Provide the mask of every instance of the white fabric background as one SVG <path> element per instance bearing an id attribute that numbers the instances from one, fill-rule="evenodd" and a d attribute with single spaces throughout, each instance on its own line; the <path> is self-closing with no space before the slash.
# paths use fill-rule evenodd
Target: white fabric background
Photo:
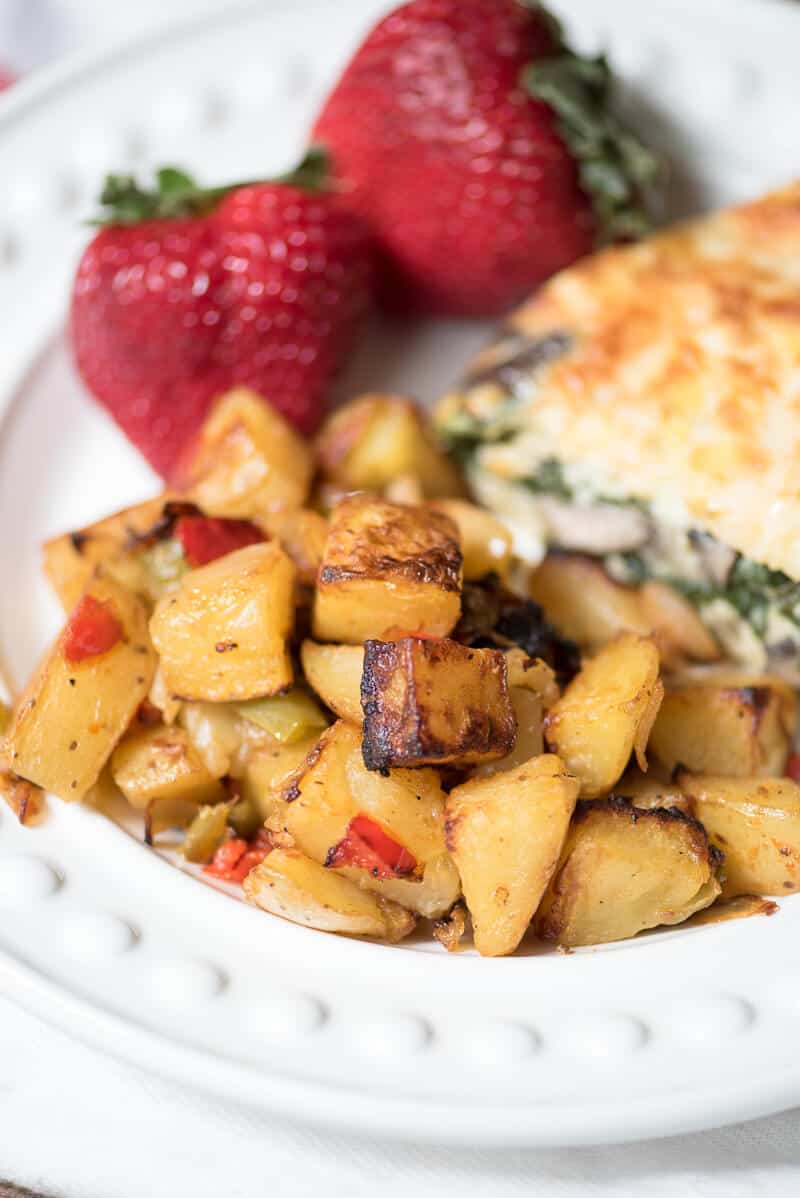
<path id="1" fill-rule="evenodd" d="M 85 1048 L 0 1000 L 0 1198 L 4 1180 L 36 1188 L 55 1198 L 164 1198 L 191 1193 L 194 1198 L 244 1198 L 260 1192 L 282 1198 L 361 1196 L 440 1198 L 513 1198 L 534 1193 L 545 1198 L 628 1198 L 744 1198 L 762 1191 L 774 1198 L 800 1195 L 800 1111 L 721 1131 L 644 1144 L 575 1151 L 496 1152 L 439 1150 L 335 1136 L 269 1119 L 155 1079 Z M 65 52 L 132 35 L 155 24 L 226 4 L 230 0 L 0 0 L 0 60 L 24 71 Z"/>

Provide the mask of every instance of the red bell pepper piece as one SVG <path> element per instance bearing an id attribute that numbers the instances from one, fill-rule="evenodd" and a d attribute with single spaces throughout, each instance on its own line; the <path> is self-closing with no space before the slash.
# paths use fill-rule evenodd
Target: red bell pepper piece
<path id="1" fill-rule="evenodd" d="M 272 840 L 266 829 L 260 829 L 249 843 L 244 839 L 236 838 L 225 841 L 216 851 L 210 863 L 204 867 L 204 873 L 222 880 L 241 883 L 255 866 L 261 863 L 272 849 Z"/>
<path id="2" fill-rule="evenodd" d="M 234 838 L 223 842 L 216 850 L 210 863 L 205 866 L 203 872 L 222 879 L 228 880 L 231 872 L 247 851 L 248 845 L 246 839 Z"/>
<path id="3" fill-rule="evenodd" d="M 176 522 L 174 535 L 181 545 L 188 565 L 193 568 L 204 565 L 238 549 L 264 541 L 266 537 L 256 525 L 246 520 L 215 518 L 200 516 L 182 516 Z"/>
<path id="4" fill-rule="evenodd" d="M 383 828 L 369 817 L 361 813 L 351 820 L 345 837 L 329 853 L 325 864 L 331 867 L 353 866 L 365 869 L 377 878 L 395 878 L 409 875 L 416 869 L 417 863 L 415 858 L 407 849 L 385 832 Z"/>
<path id="5" fill-rule="evenodd" d="M 788 758 L 786 766 L 785 775 L 797 783 L 800 783 L 800 753 L 791 753 Z"/>
<path id="6" fill-rule="evenodd" d="M 62 651 L 67 662 L 72 665 L 100 655 L 110 650 L 123 638 L 124 632 L 122 625 L 114 615 L 108 603 L 98 600 L 90 595 L 84 595 L 75 607 L 63 633 L 62 642 Z"/>

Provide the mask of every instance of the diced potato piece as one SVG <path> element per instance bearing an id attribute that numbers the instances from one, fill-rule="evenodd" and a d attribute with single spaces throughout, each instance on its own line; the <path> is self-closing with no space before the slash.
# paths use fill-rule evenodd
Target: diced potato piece
<path id="1" fill-rule="evenodd" d="M 367 893 L 351 881 L 329 870 L 295 850 L 275 849 L 244 879 L 243 888 L 247 900 L 266 911 L 307 927 L 323 931 L 387 938 L 398 940 L 412 931 L 416 921 L 412 915 Z"/>
<path id="2" fill-rule="evenodd" d="M 161 658 L 161 666 L 168 689 L 175 697 L 216 702 L 243 700 L 277 693 L 292 685 L 292 670 L 287 641 L 293 626 L 293 602 L 294 567 L 282 549 L 274 542 L 265 542 L 233 552 L 185 575 L 177 591 L 159 601 L 150 624 L 151 635 Z"/>
<path id="3" fill-rule="evenodd" d="M 374 890 L 429 918 L 440 917 L 459 896 L 459 877 L 446 851 L 444 836 L 444 796 L 438 776 L 432 769 L 392 769 L 386 777 L 367 771 L 363 762 L 359 729 L 341 720 L 324 734 L 302 767 L 285 788 L 285 828 L 303 851 L 322 865 L 329 860 L 334 850 L 346 838 L 351 821 L 358 815 L 366 815 L 413 856 L 416 863 L 413 877 L 374 877 L 365 869 L 343 865 L 340 871 L 368 889 Z"/>
<path id="4" fill-rule="evenodd" d="M 552 707 L 561 696 L 554 669 L 540 658 L 531 658 L 521 649 L 515 648 L 505 651 L 509 687 L 526 689 L 539 696 L 545 709 Z"/>
<path id="5" fill-rule="evenodd" d="M 365 643 L 362 685 L 363 721 L 363 758 L 369 770 L 384 770 L 390 766 L 444 765 L 449 763 L 470 764 L 502 757 L 513 748 L 517 729 L 508 691 L 506 660 L 501 650 L 472 649 L 448 639 L 434 640 L 409 637 L 389 642 L 370 640 Z"/>
<path id="6" fill-rule="evenodd" d="M 535 692 L 524 687 L 509 687 L 509 695 L 517 729 L 516 739 L 510 752 L 501 758 L 493 761 L 484 761 L 474 770 L 473 777 L 488 777 L 514 769 L 533 758 L 541 755 L 544 751 L 543 725 L 544 713 L 541 697 Z"/>
<path id="7" fill-rule="evenodd" d="M 648 928 L 680 923 L 696 912 L 712 904 L 721 892 L 717 877 L 718 857 L 700 824 L 677 811 L 638 809 L 623 798 L 579 805 L 557 869 L 544 896 L 535 920 L 537 936 L 569 948 L 627 939 Z"/>
<path id="8" fill-rule="evenodd" d="M 162 720 L 166 725 L 174 723 L 182 707 L 181 701 L 173 697 L 168 690 L 160 665 L 157 665 L 149 693 L 147 697 L 149 702 L 161 713 Z"/>
<path id="9" fill-rule="evenodd" d="M 170 496 L 161 495 L 155 498 L 125 509 L 81 529 L 50 539 L 43 547 L 44 571 L 68 614 L 74 607 L 98 566 L 103 566 L 106 572 L 116 577 L 121 570 L 129 576 L 118 579 L 132 590 L 140 590 L 139 566 L 130 556 L 131 543 L 154 527 L 159 519 Z"/>
<path id="10" fill-rule="evenodd" d="M 411 400 L 395 395 L 367 394 L 341 407 L 328 418 L 317 440 L 317 456 L 326 479 L 353 490 L 381 490 L 400 476 L 408 475 L 418 479 L 427 497 L 463 495 L 463 483 L 456 467 L 438 446 L 424 416 Z"/>
<path id="11" fill-rule="evenodd" d="M 130 804 L 139 809 L 145 809 L 154 799 L 187 799 L 198 804 L 215 801 L 224 797 L 224 789 L 216 777 L 209 771 L 183 728 L 156 725 L 152 727 L 134 731 L 123 739 L 112 756 L 111 768 L 114 781 Z"/>
<path id="12" fill-rule="evenodd" d="M 407 504 L 416 506 L 424 503 L 425 495 L 422 485 L 417 477 L 413 475 L 408 474 L 399 476 L 386 485 L 382 490 L 382 497 L 391 503 Z"/>
<path id="13" fill-rule="evenodd" d="M 723 897 L 728 898 L 746 894 L 778 896 L 800 891 L 800 786 L 787 778 L 733 778 L 680 773 L 679 784 L 692 802 L 695 815 L 705 827 L 711 840 L 725 855 Z"/>
<path id="14" fill-rule="evenodd" d="M 267 534 L 278 539 L 296 569 L 298 583 L 304 587 L 314 586 L 323 557 L 328 534 L 328 521 L 317 512 L 310 509 L 287 509 L 259 515 L 258 524 Z"/>
<path id="15" fill-rule="evenodd" d="M 19 701 L 3 747 L 6 763 L 13 772 L 66 800 L 79 800 L 91 788 L 150 688 L 155 666 L 155 656 L 148 638 L 145 609 L 138 599 L 109 578 L 93 578 L 85 594 L 108 611 L 121 628 L 123 637 L 108 650 L 72 664 L 65 657 L 63 643 L 69 624 L 40 666 Z"/>
<path id="16" fill-rule="evenodd" d="M 234 759 L 240 748 L 243 739 L 239 724 L 239 715 L 233 705 L 195 702 L 181 704 L 179 722 L 186 731 L 193 748 L 211 775 L 216 778 L 221 778 L 231 773 Z"/>
<path id="17" fill-rule="evenodd" d="M 635 766 L 631 766 L 615 787 L 615 794 L 630 800 L 638 808 L 646 809 L 661 808 L 676 808 L 688 815 L 692 814 L 690 801 L 677 784 L 660 778 L 651 768 L 646 775 Z"/>
<path id="18" fill-rule="evenodd" d="M 563 554 L 552 554 L 530 575 L 529 590 L 531 597 L 543 607 L 548 618 L 559 632 L 587 648 L 600 647 L 624 630 L 647 635 L 652 627 L 642 612 L 639 589 L 614 582 L 596 561 L 582 556 Z"/>
<path id="19" fill-rule="evenodd" d="M 339 717 L 361 725 L 363 718 L 361 703 L 361 682 L 364 658 L 363 646 L 351 645 L 325 645 L 306 639 L 301 645 L 301 662 L 306 679 L 325 705 Z"/>
<path id="20" fill-rule="evenodd" d="M 282 820 L 285 807 L 283 792 L 293 776 L 304 763 L 318 741 L 318 737 L 311 737 L 307 741 L 289 745 L 266 746 L 253 750 L 248 757 L 240 781 L 242 796 L 257 805 L 264 821 L 278 814 Z"/>
<path id="21" fill-rule="evenodd" d="M 450 517 L 458 528 L 463 559 L 463 570 L 465 579 L 477 579 L 494 572 L 502 577 L 509 571 L 512 558 L 512 536 L 504 524 L 488 511 L 462 499 L 444 499 L 432 502 L 432 507 Z"/>
<path id="22" fill-rule="evenodd" d="M 697 927 L 726 922 L 763 915 L 770 916 L 777 913 L 779 909 L 778 904 L 771 900 L 749 895 L 725 900 L 718 900 L 710 907 L 692 916 L 685 926 Z"/>
<path id="23" fill-rule="evenodd" d="M 720 647 L 701 619 L 695 607 L 680 593 L 666 584 L 656 581 L 648 581 L 640 587 L 639 595 L 643 616 L 659 646 L 664 661 L 678 661 L 687 659 L 702 662 L 717 661 L 721 656 Z"/>
<path id="24" fill-rule="evenodd" d="M 585 664 L 545 719 L 545 738 L 551 749 L 563 759 L 568 770 L 580 779 L 582 798 L 594 798 L 607 794 L 622 775 L 634 750 L 641 769 L 646 769 L 645 747 L 663 695 L 663 686 L 658 675 L 659 654 L 653 641 L 625 632 L 601 649 L 596 656 Z"/>
<path id="25" fill-rule="evenodd" d="M 446 802 L 446 841 L 460 874 L 466 902 L 472 918 L 476 949 L 484 956 L 506 955 L 514 951 L 520 942 L 557 865 L 579 790 L 579 782 L 566 772 L 561 760 L 545 754 L 496 777 L 472 780 L 452 790 Z"/>
<path id="26" fill-rule="evenodd" d="M 313 461 L 309 446 L 278 412 L 254 392 L 245 388 L 237 388 L 217 400 L 183 466 L 180 479 L 181 486 L 208 515 L 253 519 L 276 509 L 302 507 L 308 497 L 313 470 Z"/>
<path id="27" fill-rule="evenodd" d="M 460 612 L 461 562 L 457 528 L 449 518 L 432 510 L 395 505 L 362 496 L 343 501 L 334 512 L 322 566 L 319 573 L 313 618 L 314 637 L 318 640 L 359 644 L 370 638 L 381 639 L 393 629 L 445 637 L 457 623 Z"/>
<path id="28" fill-rule="evenodd" d="M 742 680 L 742 685 L 715 683 L 670 684 L 654 723 L 649 743 L 651 752 L 670 770 L 679 764 L 693 772 L 742 776 L 783 774 L 793 738 L 796 702 L 793 694 L 782 685 L 772 686 L 770 678 Z"/>
<path id="29" fill-rule="evenodd" d="M 6 803 L 22 825 L 35 820 L 40 814 L 44 806 L 44 793 L 40 788 L 21 778 L 12 772 L 4 769 L 0 769 L 0 796 Z"/>

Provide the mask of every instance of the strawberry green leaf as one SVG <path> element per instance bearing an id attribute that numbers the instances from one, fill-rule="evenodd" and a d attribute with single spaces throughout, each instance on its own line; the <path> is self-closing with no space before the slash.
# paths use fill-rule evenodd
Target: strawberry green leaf
<path id="1" fill-rule="evenodd" d="M 556 117 L 558 130 L 577 161 L 581 185 L 593 203 L 598 229 L 598 243 L 603 244 L 639 236 L 648 231 L 652 224 L 650 213 L 652 195 L 664 171 L 664 163 L 641 142 L 612 110 L 613 79 L 605 56 L 581 57 L 562 47 L 561 53 L 539 60 L 524 69 L 522 83 L 531 95 L 548 105 Z"/>

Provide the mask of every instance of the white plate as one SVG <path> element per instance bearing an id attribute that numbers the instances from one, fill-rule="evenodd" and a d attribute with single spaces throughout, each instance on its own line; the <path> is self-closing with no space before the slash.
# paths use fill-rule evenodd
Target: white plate
<path id="1" fill-rule="evenodd" d="M 55 803 L 43 827 L 21 830 L 7 810 L 0 811 L 0 985 L 11 997 L 82 1038 L 149 1068 L 276 1111 L 346 1128 L 464 1144 L 588 1144 L 696 1129 L 788 1107 L 800 1100 L 800 899 L 786 902 L 778 917 L 655 935 L 597 951 L 483 960 L 420 942 L 391 948 L 317 934 L 266 916 L 197 883 L 99 815 Z M 148 494 L 155 480 L 76 384 L 59 333 L 74 258 L 87 233 L 78 226 L 104 169 L 178 160 L 217 180 L 284 166 L 295 155 L 316 104 L 354 41 L 384 4 L 373 0 L 308 0 L 239 10 L 114 55 L 54 71 L 19 87 L 0 112 L 4 202 L 0 218 L 0 300 L 3 322 L 0 368 L 0 647 L 9 680 L 18 687 L 59 622 L 56 607 L 40 575 L 37 546 L 43 538 Z M 778 0 L 604 0 L 562 0 L 559 6 L 585 46 L 608 44 L 630 83 L 629 103 L 682 164 L 676 175 L 676 203 L 683 208 L 738 198 L 783 181 L 795 161 L 796 47 L 800 15 Z M 377 329 L 344 389 L 360 383 L 411 388 L 432 397 L 486 332 L 478 327 L 438 325 L 412 331 Z"/>

